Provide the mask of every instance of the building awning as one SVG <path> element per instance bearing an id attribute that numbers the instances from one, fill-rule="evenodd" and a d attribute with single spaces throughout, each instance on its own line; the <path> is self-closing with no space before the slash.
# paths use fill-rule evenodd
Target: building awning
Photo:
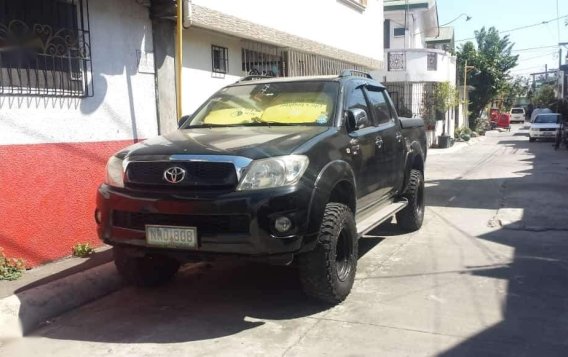
<path id="1" fill-rule="evenodd" d="M 435 36 L 427 37 L 425 40 L 426 43 L 433 43 L 448 42 L 452 42 L 454 38 L 454 31 L 453 27 L 441 27 L 439 28 L 439 32 L 440 33 Z"/>

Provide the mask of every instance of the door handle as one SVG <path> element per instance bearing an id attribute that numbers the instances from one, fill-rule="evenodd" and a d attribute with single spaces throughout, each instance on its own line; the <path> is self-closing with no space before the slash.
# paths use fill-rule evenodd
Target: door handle
<path id="1" fill-rule="evenodd" d="M 349 153 L 351 152 L 354 154 L 352 155 L 357 155 L 360 148 L 359 141 L 358 139 L 352 138 L 349 143 L 351 147 L 347 152 Z"/>
<path id="2" fill-rule="evenodd" d="M 400 142 L 402 139 L 402 134 L 399 132 L 397 132 L 395 136 L 397 141 Z"/>
<path id="3" fill-rule="evenodd" d="M 375 143 L 375 144 L 379 149 L 382 148 L 382 147 L 384 143 L 383 139 L 380 136 L 376 138 Z"/>

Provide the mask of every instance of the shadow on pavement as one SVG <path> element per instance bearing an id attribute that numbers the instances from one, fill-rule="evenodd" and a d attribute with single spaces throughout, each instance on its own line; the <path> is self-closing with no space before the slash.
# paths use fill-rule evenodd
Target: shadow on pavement
<path id="1" fill-rule="evenodd" d="M 55 339 L 112 343 L 173 343 L 216 339 L 232 335 L 264 325 L 264 320 L 280 320 L 295 325 L 294 319 L 315 315 L 327 310 L 331 306 L 312 300 L 304 295 L 295 267 L 273 266 L 256 263 L 230 261 L 211 264 L 203 263 L 185 266 L 172 283 L 153 289 L 128 287 L 99 300 L 58 317 L 65 320 L 65 324 L 56 324 L 57 328 L 44 327 L 29 335 Z M 382 241 L 381 227 L 372 232 L 377 235 L 360 239 L 359 257 L 362 257 Z"/>
<path id="2" fill-rule="evenodd" d="M 490 179 L 480 183 L 471 181 L 448 183 L 440 182 L 428 192 L 436 192 L 432 201 L 439 205 L 445 202 L 438 197 L 444 194 L 440 191 L 449 186 L 453 194 L 470 188 L 479 192 L 480 199 L 460 201 L 459 197 L 447 205 L 455 207 L 480 208 L 516 208 L 524 210 L 523 220 L 540 220 L 544 230 L 540 232 L 503 228 L 477 238 L 509 246 L 514 248 L 514 256 L 511 264 L 485 269 L 474 269 L 468 274 L 504 280 L 508 283 L 507 292 L 502 307 L 502 321 L 495 325 L 465 340 L 440 356 L 568 356 L 568 230 L 557 231 L 556 222 L 568 220 L 568 203 L 565 199 L 568 195 L 568 151 L 555 152 L 547 144 L 524 141 L 504 140 L 499 143 L 515 150 L 524 150 L 535 156 L 527 161 L 533 166 L 520 177 L 497 179 L 492 184 Z M 503 198 L 496 201 L 486 197 L 488 185 L 499 185 Z"/>

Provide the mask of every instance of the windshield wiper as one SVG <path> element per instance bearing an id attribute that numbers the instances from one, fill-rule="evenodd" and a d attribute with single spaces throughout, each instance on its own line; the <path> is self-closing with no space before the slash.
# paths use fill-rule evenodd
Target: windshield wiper
<path id="1" fill-rule="evenodd" d="M 200 124 L 198 125 L 190 125 L 183 128 L 183 129 L 202 128 L 207 128 L 222 127 L 226 127 L 235 126 L 235 125 L 217 124 Z"/>
<path id="2" fill-rule="evenodd" d="M 267 127 L 274 126 L 288 126 L 305 125 L 305 123 L 287 123 L 272 121 L 255 121 L 255 122 L 243 124 L 243 125 L 252 126 L 269 126 Z"/>

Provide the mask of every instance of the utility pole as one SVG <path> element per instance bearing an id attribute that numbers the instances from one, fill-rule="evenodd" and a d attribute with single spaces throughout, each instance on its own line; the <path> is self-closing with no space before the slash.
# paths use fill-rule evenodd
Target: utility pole
<path id="1" fill-rule="evenodd" d="M 548 81 L 548 67 L 546 63 L 545 65 L 545 83 L 549 82 Z"/>

